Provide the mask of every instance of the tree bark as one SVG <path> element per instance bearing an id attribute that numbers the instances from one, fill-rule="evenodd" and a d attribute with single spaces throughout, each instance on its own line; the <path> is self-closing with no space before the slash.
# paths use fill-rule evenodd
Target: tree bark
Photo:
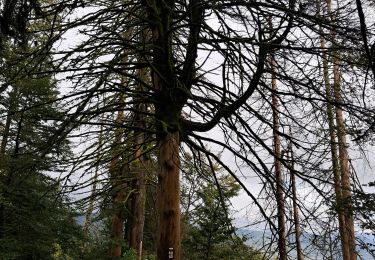
<path id="1" fill-rule="evenodd" d="M 137 259 L 142 260 L 142 253 L 143 235 L 145 216 L 146 189 L 145 182 L 145 172 L 149 170 L 149 161 L 144 153 L 145 152 L 143 148 L 145 144 L 146 129 L 145 113 L 147 109 L 146 104 L 142 104 L 140 100 L 136 100 L 134 120 L 137 130 L 134 131 L 135 138 L 134 141 L 135 149 L 134 160 L 135 168 L 134 170 L 135 178 L 132 189 L 135 191 L 132 196 L 131 213 L 131 221 L 129 241 L 129 245 L 136 253 Z M 148 75 L 144 69 L 139 70 L 139 78 L 142 80 L 147 81 Z M 142 94 L 143 88 L 140 83 L 138 87 L 138 92 Z"/>
<path id="2" fill-rule="evenodd" d="M 346 133 L 343 112 L 340 103 L 342 102 L 341 93 L 340 71 L 339 68 L 340 59 L 335 54 L 334 59 L 334 94 L 336 105 L 335 109 L 336 115 L 337 134 L 338 140 L 339 154 L 339 158 L 341 177 L 342 198 L 340 207 L 342 207 L 345 219 L 345 225 L 344 229 L 347 236 L 348 243 L 347 248 L 349 249 L 350 257 L 349 259 L 353 260 L 357 259 L 355 245 L 355 234 L 354 230 L 353 209 L 351 199 L 352 195 L 351 188 L 349 161 L 347 148 Z"/>
<path id="3" fill-rule="evenodd" d="M 116 193 L 113 197 L 112 202 L 113 206 L 113 210 L 111 224 L 111 238 L 110 257 L 121 257 L 122 251 L 122 245 L 124 238 L 124 213 L 123 215 L 124 207 L 124 203 L 126 195 L 124 186 L 117 186 L 118 191 Z"/>
<path id="4" fill-rule="evenodd" d="M 334 120 L 334 114 L 331 95 L 332 91 L 329 76 L 329 71 L 328 58 L 326 53 L 323 53 L 322 59 L 323 67 L 323 77 L 325 88 L 326 99 L 327 101 L 326 110 L 328 121 L 330 144 L 331 155 L 333 176 L 335 196 L 336 196 L 336 203 L 337 205 L 336 210 L 338 215 L 339 231 L 340 236 L 341 240 L 341 245 L 343 257 L 344 260 L 350 259 L 350 253 L 348 243 L 348 238 L 347 233 L 344 228 L 345 226 L 345 217 L 343 212 L 342 201 L 342 196 L 341 181 L 340 170 L 337 147 L 336 134 L 336 128 Z M 320 46 L 322 49 L 326 49 L 325 39 L 321 36 L 320 37 Z M 320 0 L 316 0 L 317 11 L 317 15 L 320 16 L 321 7 Z M 329 12 L 331 11 L 331 2 L 328 0 L 327 4 Z M 324 33 L 320 27 L 321 35 Z"/>
<path id="5" fill-rule="evenodd" d="M 345 129 L 342 110 L 338 104 L 341 102 L 340 89 L 340 80 L 339 63 L 340 61 L 336 53 L 333 60 L 334 66 L 334 85 L 333 89 L 334 95 L 334 101 L 337 103 L 335 107 L 337 128 L 336 128 L 334 120 L 334 110 L 332 104 L 332 100 L 331 96 L 332 90 L 329 77 L 328 62 L 327 54 L 323 53 L 323 73 L 327 103 L 327 113 L 329 129 L 332 163 L 334 178 L 334 186 L 337 206 L 336 209 L 338 215 L 339 229 L 343 258 L 345 260 L 356 259 L 354 235 L 354 225 L 352 219 L 348 219 L 345 212 L 346 204 L 345 193 L 344 189 L 345 186 L 349 187 L 349 193 L 350 191 L 350 177 L 345 177 L 350 175 L 348 163 L 348 157 L 346 147 Z M 327 12 L 331 14 L 330 20 L 335 23 L 335 17 L 332 13 L 330 0 L 326 0 L 327 8 Z M 325 49 L 325 39 L 320 35 L 320 48 Z M 317 10 L 317 15 L 320 16 L 320 1 L 316 0 Z M 336 134 L 336 129 L 337 131 L 339 149 L 337 149 Z M 333 44 L 335 44 L 335 35 L 332 31 Z M 347 178 L 344 181 L 342 177 Z M 344 182 L 346 183 L 344 187 Z"/>
<path id="6" fill-rule="evenodd" d="M 340 62 L 341 62 L 338 51 L 333 51 L 333 74 L 334 78 L 333 87 L 335 106 L 336 123 L 338 143 L 339 164 L 341 181 L 341 199 L 338 206 L 342 211 L 344 216 L 342 222 L 344 222 L 344 226 L 342 231 L 346 240 L 344 242 L 343 251 L 348 254 L 347 259 L 353 260 L 357 259 L 357 255 L 355 247 L 355 235 L 354 228 L 353 211 L 351 199 L 351 186 L 349 164 L 346 137 L 346 133 L 343 112 L 340 103 L 342 102 L 341 91 L 340 66 Z M 331 0 L 326 0 L 327 6 L 327 10 L 330 15 L 330 20 L 334 25 L 336 22 L 336 18 L 331 9 Z M 336 34 L 331 31 L 333 48 L 336 44 Z"/>
<path id="7" fill-rule="evenodd" d="M 290 175 L 292 188 L 292 192 L 293 212 L 293 216 L 295 229 L 296 239 L 297 256 L 297 260 L 303 260 L 304 258 L 302 252 L 301 240 L 300 239 L 301 235 L 301 231 L 300 224 L 298 207 L 297 202 L 297 195 L 295 179 L 294 158 L 293 147 L 291 142 L 289 143 L 290 161 Z"/>
<path id="8" fill-rule="evenodd" d="M 118 158 L 114 158 L 111 162 L 110 171 L 112 182 L 112 190 L 113 194 L 112 199 L 112 208 L 111 231 L 110 230 L 111 236 L 110 257 L 121 257 L 122 249 L 122 244 L 124 240 L 124 207 L 126 199 L 126 184 L 123 178 L 119 172 L 121 172 L 119 163 Z"/>
<path id="9" fill-rule="evenodd" d="M 170 259 L 180 259 L 181 252 L 180 239 L 180 193 L 179 170 L 180 166 L 179 147 L 179 133 L 177 132 L 165 134 L 159 142 L 158 147 L 159 152 L 158 157 L 159 168 L 158 175 L 157 199 L 158 217 L 157 244 L 157 256 L 159 260 Z"/>
<path id="10" fill-rule="evenodd" d="M 272 104 L 273 126 L 273 136 L 274 154 L 275 158 L 274 163 L 275 170 L 276 188 L 277 215 L 278 221 L 278 236 L 279 258 L 281 260 L 287 260 L 286 241 L 285 215 L 285 203 L 284 199 L 283 186 L 282 165 L 280 160 L 281 158 L 281 142 L 279 133 L 279 117 L 277 96 L 276 95 L 277 87 L 275 71 L 276 62 L 274 57 L 272 54 L 271 63 L 271 67 L 272 79 L 271 83 L 272 89 Z"/>
<path id="11" fill-rule="evenodd" d="M 145 190 L 145 171 L 148 167 L 147 166 L 148 163 L 147 160 L 139 159 L 140 163 L 136 172 L 136 178 L 135 182 L 133 186 L 134 193 L 132 198 L 131 211 L 131 222 L 129 242 L 129 247 L 133 249 L 136 253 L 138 259 L 142 259 L 143 234 L 145 214 L 146 188 Z"/>
<path id="12" fill-rule="evenodd" d="M 344 228 L 345 226 L 345 217 L 343 212 L 342 197 L 342 192 L 340 171 L 338 155 L 336 137 L 335 125 L 334 120 L 333 109 L 331 104 L 332 100 L 330 96 L 331 90 L 328 73 L 328 64 L 325 66 L 323 61 L 324 71 L 324 78 L 326 87 L 327 105 L 327 113 L 329 128 L 329 132 L 332 164 L 334 187 L 336 199 L 336 210 L 338 215 L 339 229 L 340 234 L 342 251 L 344 260 L 350 259 L 350 253 L 348 243 L 348 235 Z"/>
<path id="13" fill-rule="evenodd" d="M 154 46 L 152 50 L 153 58 L 153 65 L 151 75 L 155 101 L 154 103 L 157 135 L 158 167 L 157 202 L 158 221 L 156 238 L 157 246 L 157 259 L 161 260 L 170 259 L 174 259 L 179 260 L 181 256 L 180 233 L 180 187 L 179 170 L 180 166 L 179 149 L 180 145 L 179 134 L 182 107 L 186 103 L 187 95 L 186 91 L 181 91 L 178 80 L 174 71 L 174 63 L 172 49 L 172 34 L 170 33 L 172 26 L 172 13 L 174 10 L 174 1 L 157 1 L 155 7 L 148 8 L 149 20 L 156 21 L 150 25 L 151 29 L 151 40 Z M 190 72 L 192 68 L 188 68 L 184 66 L 183 70 Z M 195 58 L 196 53 L 192 49 L 192 56 Z M 183 82 L 187 84 L 188 80 Z"/>
<path id="14" fill-rule="evenodd" d="M 112 212 L 110 234 L 111 239 L 110 252 L 109 251 L 110 257 L 121 257 L 122 249 L 122 244 L 124 240 L 124 211 L 125 199 L 127 194 L 125 178 L 124 178 L 128 168 L 128 165 L 125 165 L 124 159 L 121 160 L 123 131 L 121 125 L 124 121 L 124 112 L 122 107 L 120 105 L 116 118 L 116 126 L 114 140 L 112 148 L 112 157 L 110 163 L 109 169 L 109 173 L 111 181 L 112 197 Z M 124 94 L 120 92 L 119 97 L 119 104 L 124 104 Z M 122 84 L 125 85 L 125 81 L 123 80 Z"/>

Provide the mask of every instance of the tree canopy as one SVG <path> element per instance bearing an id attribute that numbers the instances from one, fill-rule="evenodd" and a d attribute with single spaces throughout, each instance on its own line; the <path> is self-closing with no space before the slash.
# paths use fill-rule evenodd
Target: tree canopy
<path id="1" fill-rule="evenodd" d="M 374 34 L 370 12 L 374 7 L 371 1 L 264 1 L 147 0 L 141 1 L 57 1 L 4 1 L 0 18 L 3 41 L 1 57 L 1 128 L 2 144 L 1 165 L 22 179 L 26 171 L 13 169 L 12 164 L 28 171 L 30 184 L 22 189 L 30 191 L 32 184 L 50 176 L 61 192 L 71 195 L 73 201 L 88 209 L 87 217 L 108 209 L 110 257 L 120 257 L 124 252 L 124 236 L 136 255 L 141 258 L 143 229 L 151 222 L 155 223 L 155 253 L 158 259 L 180 259 L 182 253 L 180 236 L 184 207 L 180 203 L 180 194 L 186 196 L 179 169 L 202 172 L 198 177 L 188 173 L 187 180 L 200 180 L 187 184 L 196 194 L 200 194 L 199 203 L 187 208 L 199 216 L 208 216 L 200 223 L 188 223 L 196 231 L 195 240 L 214 228 L 219 229 L 231 220 L 225 212 L 227 198 L 236 195 L 239 189 L 249 199 L 243 206 L 255 212 L 247 224 L 272 232 L 271 241 L 278 240 L 278 246 L 264 245 L 264 253 L 286 260 L 294 242 L 287 242 L 287 237 L 310 234 L 327 238 L 323 233 L 330 227 L 342 245 L 343 259 L 355 259 L 358 254 L 355 229 L 361 225 L 369 229 L 373 216 L 361 206 L 371 203 L 371 196 L 364 191 L 356 177 L 356 156 L 365 161 L 366 148 L 371 150 L 375 121 L 372 41 Z M 214 171 L 218 166 L 231 177 L 222 178 Z M 155 216 L 147 216 L 147 206 L 156 211 Z M 232 190 L 222 185 L 230 180 Z M 181 161 L 187 158 L 192 162 L 188 166 Z M 4 194 L 9 184 L 3 184 Z M 185 151 L 193 155 L 185 158 Z"/>

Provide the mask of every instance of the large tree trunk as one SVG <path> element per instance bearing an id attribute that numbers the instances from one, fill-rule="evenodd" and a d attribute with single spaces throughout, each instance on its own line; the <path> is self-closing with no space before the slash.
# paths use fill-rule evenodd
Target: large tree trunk
<path id="1" fill-rule="evenodd" d="M 157 203 L 158 213 L 157 248 L 157 256 L 159 260 L 172 259 L 180 259 L 181 252 L 180 245 L 180 186 L 179 173 L 180 167 L 179 146 L 179 135 L 178 131 L 173 133 L 168 133 L 161 137 L 158 146 L 158 164 L 159 169 L 158 174 Z"/>
<path id="2" fill-rule="evenodd" d="M 204 4 L 199 0 L 193 0 L 188 3 L 190 20 L 186 59 L 182 67 L 182 72 L 179 77 L 175 65 L 174 47 L 172 41 L 174 25 L 175 1 L 157 1 L 146 5 L 150 23 L 152 48 L 152 83 L 154 98 L 153 104 L 155 109 L 155 121 L 157 134 L 158 152 L 158 177 L 157 198 L 158 218 L 157 241 L 157 259 L 181 259 L 180 244 L 180 190 L 179 169 L 180 165 L 179 150 L 180 145 L 179 134 L 181 127 L 181 112 L 188 98 L 194 75 L 199 34 L 204 18 Z"/>
<path id="3" fill-rule="evenodd" d="M 280 160 L 281 158 L 281 142 L 279 132 L 279 120 L 278 103 L 276 95 L 277 87 L 276 81 L 275 70 L 276 63 L 274 58 L 272 55 L 271 61 L 271 65 L 272 79 L 271 83 L 272 87 L 272 104 L 273 126 L 273 134 L 274 154 L 275 158 L 274 165 L 275 169 L 276 189 L 277 214 L 278 224 L 278 236 L 279 258 L 281 260 L 287 260 L 286 241 L 285 215 L 284 195 L 283 190 L 283 186 L 282 165 Z"/>
<path id="4" fill-rule="evenodd" d="M 158 153 L 158 170 L 157 203 L 158 221 L 156 238 L 157 242 L 157 259 L 161 260 L 170 259 L 174 259 L 179 260 L 181 256 L 180 233 L 180 187 L 179 170 L 180 166 L 179 149 L 180 145 L 179 134 L 179 126 L 182 108 L 186 100 L 186 92 L 181 92 L 174 70 L 174 64 L 172 52 L 172 35 L 170 32 L 172 28 L 172 12 L 174 9 L 174 1 L 157 1 L 157 5 L 153 8 L 149 8 L 149 20 L 157 19 L 151 26 L 152 31 L 151 40 L 154 46 L 152 52 L 153 56 L 152 81 L 155 102 L 154 103 L 156 122 Z"/>

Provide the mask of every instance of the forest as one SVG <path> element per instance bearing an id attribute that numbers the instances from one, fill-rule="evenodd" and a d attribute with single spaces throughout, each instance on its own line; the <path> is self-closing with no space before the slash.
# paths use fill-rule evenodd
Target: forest
<path id="1" fill-rule="evenodd" d="M 214 0 L 0 0 L 0 260 L 142 259 L 175 260 L 227 259 L 232 260 L 342 259 L 346 260 L 375 259 L 375 42 L 375 0 Z"/>

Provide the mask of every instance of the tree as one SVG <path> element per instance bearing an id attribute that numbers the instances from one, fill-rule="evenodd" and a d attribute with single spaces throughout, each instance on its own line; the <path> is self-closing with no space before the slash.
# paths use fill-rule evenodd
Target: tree
<path id="1" fill-rule="evenodd" d="M 40 158 L 40 152 L 43 148 L 49 136 L 56 131 L 56 124 L 50 122 L 62 116 L 54 102 L 57 94 L 54 82 L 50 77 L 25 76 L 19 71 L 28 70 L 26 61 L 4 73 L 3 77 L 12 88 L 8 96 L 2 99 L 2 107 L 6 113 L 4 128 L 1 132 L 2 140 L 0 163 L 0 212 L 1 216 L 0 229 L 1 258 L 8 259 L 50 259 L 57 249 L 71 257 L 78 257 L 79 253 L 80 241 L 83 238 L 78 225 L 75 221 L 76 211 L 68 205 L 68 198 L 64 195 L 59 182 L 52 177 L 52 172 L 56 175 L 62 172 L 63 163 L 67 160 L 70 154 L 67 141 L 53 146 L 53 150 L 44 158 Z M 13 62 L 9 58 L 8 64 Z M 35 67 L 29 70 L 34 71 Z"/>
<path id="2" fill-rule="evenodd" d="M 272 114 L 273 136 L 273 146 L 275 158 L 274 159 L 274 168 L 276 183 L 276 199 L 277 205 L 278 233 L 279 258 L 283 260 L 287 260 L 286 240 L 285 205 L 283 186 L 282 165 L 281 159 L 282 155 L 281 146 L 281 138 L 279 134 L 279 130 L 280 124 L 279 120 L 278 101 L 275 92 L 277 92 L 277 84 L 275 72 L 276 62 L 274 55 L 271 55 L 270 65 L 270 69 L 272 74 L 271 78 L 272 96 Z M 271 28 L 272 30 L 272 21 L 269 21 Z"/>
<path id="3" fill-rule="evenodd" d="M 32 16 L 41 16 L 41 9 L 40 4 L 38 0 L 25 1 L 13 0 L 1 0 L 0 23 L 0 39 L 1 45 L 4 37 L 10 36 L 17 40 L 24 42 L 26 41 L 27 28 L 27 24 L 29 20 Z"/>
<path id="4" fill-rule="evenodd" d="M 252 39 L 248 39 L 242 45 L 251 54 L 251 59 L 242 58 L 248 67 L 256 66 L 254 75 L 245 75 L 250 80 L 249 87 L 244 90 L 239 88 L 239 93 L 243 93 L 239 98 L 224 100 L 220 104 L 214 100 L 207 102 L 203 106 L 215 104 L 214 115 L 212 119 L 201 113 L 204 123 L 182 118 L 182 107 L 189 107 L 197 100 L 194 96 L 195 89 L 201 85 L 210 88 L 215 87 L 200 77 L 200 67 L 196 65 L 198 49 L 204 48 L 204 44 L 211 45 L 221 57 L 227 56 L 215 43 L 215 37 L 224 37 L 227 33 L 233 42 L 241 43 L 223 27 L 222 35 L 213 35 L 210 27 L 205 27 L 205 33 L 201 32 L 206 10 L 218 11 L 217 7 L 200 1 L 191 1 L 186 6 L 182 3 L 172 1 L 167 3 L 152 3 L 145 2 L 140 5 L 147 14 L 147 19 L 137 21 L 133 18 L 128 21 L 144 23 L 150 32 L 150 43 L 142 53 L 143 45 L 136 43 L 134 47 L 136 51 L 145 57 L 146 63 L 141 65 L 150 67 L 152 80 L 150 85 L 137 78 L 135 78 L 147 86 L 148 93 L 146 93 L 145 103 L 151 102 L 154 108 L 154 113 L 152 117 L 154 121 L 153 129 L 156 133 L 156 140 L 158 152 L 159 175 L 158 184 L 158 201 L 160 218 L 158 232 L 158 258 L 166 258 L 170 252 L 169 248 L 173 248 L 173 253 L 178 260 L 180 253 L 179 230 L 179 158 L 178 152 L 181 140 L 188 141 L 188 136 L 195 131 L 201 132 L 211 129 L 223 118 L 227 118 L 245 103 L 248 97 L 252 94 L 260 79 L 263 70 L 266 57 L 269 51 L 269 46 L 280 44 L 291 27 L 291 23 L 282 35 L 267 40 L 265 45 L 258 50 L 253 51 L 245 45 L 252 44 Z M 181 8 L 186 15 L 180 22 L 182 26 L 174 28 L 174 21 L 178 21 L 180 14 L 174 11 Z M 112 34 L 113 23 L 108 26 L 104 25 L 100 28 L 104 34 Z M 173 49 L 174 41 L 186 41 L 186 48 Z M 116 67 L 121 59 L 115 58 L 107 68 L 111 71 L 116 71 Z M 241 51 L 229 41 L 225 44 L 235 53 L 241 56 Z M 203 34 L 212 35 L 212 40 L 205 42 L 199 42 Z M 245 68 L 233 67 L 228 67 L 234 71 L 245 71 Z M 227 88 L 216 89 L 226 96 Z M 186 57 L 185 61 L 173 59 L 181 55 Z M 132 8 L 132 4 L 124 2 L 124 7 Z M 235 8 L 228 6 L 229 11 L 237 12 Z M 196 107 L 191 107 L 191 111 L 196 111 Z M 131 74 L 132 67 L 126 73 Z M 98 81 L 97 87 L 103 87 Z M 260 34 L 265 34 L 261 29 Z M 232 63 L 234 57 L 229 61 Z"/>
<path id="5" fill-rule="evenodd" d="M 290 179 L 292 194 L 293 217 L 293 221 L 295 232 L 296 249 L 297 253 L 297 259 L 299 260 L 303 260 L 304 258 L 303 257 L 301 241 L 301 233 L 300 220 L 298 203 L 297 192 L 295 176 L 294 159 L 293 147 L 291 143 L 291 141 L 288 146 L 287 155 L 286 154 L 288 160 L 290 160 L 289 166 L 290 170 Z"/>
<path id="6" fill-rule="evenodd" d="M 224 174 L 221 169 L 214 165 L 211 167 L 203 157 L 197 156 L 193 159 L 192 155 L 186 154 L 182 169 L 183 174 L 181 191 L 182 195 L 181 205 L 182 213 L 181 226 L 183 227 L 182 240 L 183 255 L 187 258 L 192 259 L 223 259 L 227 258 L 236 259 L 254 259 L 261 258 L 261 254 L 244 244 L 243 238 L 238 236 L 232 222 L 230 199 L 238 195 L 240 187 L 231 176 Z"/>
<path id="7" fill-rule="evenodd" d="M 6 193 L 2 198 L 4 222 L 2 228 L 2 233 L 0 251 L 0 255 L 2 259 L 51 259 L 58 249 L 63 254 L 72 258 L 80 257 L 80 248 L 83 242 L 83 235 L 80 227 L 76 222 L 77 213 L 70 207 L 66 206 L 67 203 L 66 198 L 59 194 L 58 185 L 53 181 L 43 176 L 37 175 L 26 177 L 26 181 L 23 175 L 18 173 L 17 176 L 13 176 L 12 184 L 6 188 Z"/>
<path id="8" fill-rule="evenodd" d="M 271 171 L 269 158 L 280 157 L 271 149 L 272 143 L 271 94 L 275 95 L 279 101 L 280 127 L 275 133 L 290 141 L 298 150 L 295 157 L 295 176 L 319 195 L 313 207 L 302 205 L 301 213 L 312 217 L 305 217 L 306 222 L 319 215 L 317 209 L 329 200 L 331 192 L 324 184 L 328 181 L 326 173 L 328 160 L 326 136 L 321 129 L 326 127 L 322 109 L 328 103 L 322 83 L 319 61 L 322 56 L 334 53 L 317 46 L 320 35 L 331 40 L 320 28 L 333 31 L 338 39 L 334 48 L 342 50 L 345 54 L 342 58 L 342 73 L 352 73 L 363 79 L 364 74 L 351 68 L 353 64 L 351 57 L 362 51 L 357 20 L 353 21 L 352 5 L 348 4 L 338 10 L 334 10 L 337 23 L 332 22 L 328 16 L 316 17 L 316 7 L 306 2 L 296 5 L 295 1 L 279 2 L 217 1 L 213 2 L 195 0 L 191 1 L 139 1 L 83 2 L 88 5 L 87 13 L 73 17 L 69 15 L 60 28 L 53 27 L 54 33 L 78 30 L 83 36 L 79 44 L 69 49 L 58 49 L 55 64 L 60 72 L 68 73 L 74 87 L 70 93 L 64 97 L 67 103 L 66 118 L 60 125 L 60 136 L 65 136 L 79 125 L 76 135 L 89 136 L 95 131 L 81 131 L 95 125 L 129 130 L 130 136 L 143 129 L 154 142 L 158 157 L 158 206 L 159 226 L 157 234 L 158 248 L 158 257 L 165 260 L 171 252 L 177 260 L 180 254 L 179 170 L 181 142 L 215 160 L 232 175 L 259 208 L 260 214 L 272 229 L 276 229 L 269 216 L 270 211 L 249 189 L 249 185 L 241 181 L 237 172 L 205 148 L 208 142 L 235 156 L 238 170 L 244 167 L 269 188 L 276 181 Z M 369 127 L 374 112 L 367 106 L 367 98 L 362 100 L 359 93 L 346 92 L 340 104 L 351 117 Z M 131 120 L 115 124 L 111 115 L 120 111 L 130 114 L 135 108 L 134 103 L 147 104 L 152 109 L 140 112 L 150 124 L 140 129 L 139 124 Z M 277 90 L 272 90 L 269 85 L 267 62 L 272 54 L 276 60 L 275 76 L 280 84 Z M 96 98 L 110 94 L 127 93 L 126 98 L 122 102 L 97 106 Z M 130 86 L 141 84 L 143 88 L 124 88 L 119 80 L 122 75 L 128 77 Z M 299 132 L 292 137 L 282 130 L 293 122 Z M 76 163 L 87 166 L 92 150 L 88 150 Z M 150 70 L 151 80 L 145 80 L 137 74 L 140 68 Z M 146 30 L 150 37 L 145 41 L 138 39 L 141 30 Z M 123 153 L 132 151 L 130 146 L 124 147 Z M 266 25 L 271 15 L 273 27 Z M 129 38 L 123 35 L 132 28 Z M 142 97 L 136 101 L 132 98 L 138 95 Z M 126 62 L 123 58 L 125 53 L 129 58 Z M 108 144 L 102 152 L 108 151 Z M 286 166 L 286 160 L 279 160 Z M 219 61 L 216 65 L 211 60 Z M 105 120 L 99 120 L 104 115 Z"/>
<path id="9" fill-rule="evenodd" d="M 333 71 L 333 84 L 330 83 L 329 68 L 328 60 L 326 55 L 323 56 L 323 63 L 325 90 L 328 102 L 327 105 L 327 113 L 330 137 L 331 148 L 332 166 L 333 172 L 338 215 L 339 224 L 343 255 L 344 259 L 356 259 L 355 246 L 355 239 L 354 226 L 351 206 L 351 189 L 346 134 L 342 108 L 339 104 L 342 102 L 341 93 L 340 53 L 336 52 L 332 55 Z M 332 14 L 330 1 L 326 1 L 327 7 L 327 13 L 331 14 L 330 18 L 334 23 L 336 18 Z M 322 48 L 325 48 L 325 39 L 320 35 L 320 44 Z M 332 44 L 336 45 L 336 37 L 334 32 L 332 32 Z M 320 14 L 320 4 L 317 0 L 317 10 L 319 16 Z M 334 109 L 331 103 L 335 102 Z M 337 120 L 335 125 L 334 118 Z M 337 136 L 338 141 L 335 140 Z M 334 93 L 332 98 L 332 92 Z"/>

